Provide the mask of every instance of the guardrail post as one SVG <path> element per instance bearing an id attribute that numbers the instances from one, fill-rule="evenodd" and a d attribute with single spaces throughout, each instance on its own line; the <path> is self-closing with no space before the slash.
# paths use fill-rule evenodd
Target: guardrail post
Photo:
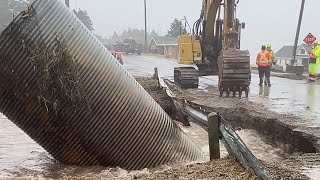
<path id="1" fill-rule="evenodd" d="M 154 70 L 153 78 L 156 79 L 158 79 L 158 69 L 159 68 L 155 67 Z"/>
<path id="2" fill-rule="evenodd" d="M 156 79 L 158 84 L 157 83 L 158 87 L 160 87 L 159 76 L 158 68 L 156 66 L 154 69 L 153 79 Z"/>
<path id="3" fill-rule="evenodd" d="M 210 160 L 219 159 L 220 157 L 219 139 L 219 119 L 217 113 L 211 113 L 208 115 L 208 119 L 209 137 L 209 144 Z"/>

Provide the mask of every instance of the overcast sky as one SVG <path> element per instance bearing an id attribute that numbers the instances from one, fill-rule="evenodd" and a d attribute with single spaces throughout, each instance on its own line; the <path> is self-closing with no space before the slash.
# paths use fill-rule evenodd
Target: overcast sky
<path id="1" fill-rule="evenodd" d="M 240 0 L 238 11 L 238 15 L 241 21 L 246 22 L 246 28 L 243 32 L 242 37 L 242 49 L 249 49 L 251 54 L 256 54 L 259 50 L 262 44 L 272 43 L 275 50 L 279 50 L 284 45 L 293 45 L 301 2 L 301 0 Z M 144 28 L 144 7 L 143 0 L 70 0 L 72 8 L 77 9 L 79 8 L 87 10 L 94 23 L 95 32 L 100 35 L 105 36 L 110 36 L 115 31 L 120 32 L 129 27 L 140 28 Z M 199 17 L 201 8 L 202 0 L 147 0 L 147 4 L 148 14 L 147 18 L 148 22 L 148 30 L 154 30 L 163 36 L 166 33 L 170 24 L 174 18 L 181 18 L 185 15 L 191 25 Z M 300 43 L 303 39 L 310 31 L 318 38 L 320 38 L 320 24 L 319 20 L 320 8 L 320 0 L 306 0 L 305 11 L 300 37 Z"/>

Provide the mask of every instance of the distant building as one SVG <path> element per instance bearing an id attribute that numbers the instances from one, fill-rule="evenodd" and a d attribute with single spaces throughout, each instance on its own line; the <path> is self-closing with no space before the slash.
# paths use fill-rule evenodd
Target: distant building
<path id="1" fill-rule="evenodd" d="M 310 45 L 309 47 L 307 44 L 303 44 L 301 45 L 297 48 L 297 52 L 296 56 L 297 62 L 298 65 L 302 65 L 306 67 L 308 70 L 309 62 L 309 56 L 308 52 L 313 50 L 312 49 Z"/>
<path id="2" fill-rule="evenodd" d="M 178 58 L 178 38 L 176 37 L 172 37 L 161 36 L 157 37 L 152 37 L 148 44 L 149 50 L 150 53 L 163 55 L 167 57 L 174 58 Z"/>
<path id="3" fill-rule="evenodd" d="M 280 50 L 276 52 L 276 62 L 278 66 L 282 66 L 285 73 L 286 69 L 286 65 L 288 64 L 291 64 L 291 62 L 293 59 L 292 55 L 293 55 L 294 46 L 285 46 L 280 49 Z M 301 44 L 301 45 L 297 47 L 296 52 L 296 65 L 301 65 L 305 66 L 306 71 L 307 70 L 309 65 L 309 58 L 308 51 L 312 51 L 311 47 L 305 44 Z"/>
<path id="4" fill-rule="evenodd" d="M 280 49 L 280 50 L 275 53 L 276 59 L 276 61 L 277 65 L 284 66 L 287 64 L 291 63 L 290 62 L 291 57 L 292 57 L 294 46 L 285 46 Z"/>

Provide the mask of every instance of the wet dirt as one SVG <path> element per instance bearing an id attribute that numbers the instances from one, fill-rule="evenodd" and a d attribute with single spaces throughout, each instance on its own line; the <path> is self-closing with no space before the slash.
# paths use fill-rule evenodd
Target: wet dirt
<path id="1" fill-rule="evenodd" d="M 167 96 L 166 92 L 161 89 L 160 86 L 157 81 L 151 78 L 147 77 L 136 77 L 134 78 L 138 81 L 140 85 L 144 87 L 144 88 L 162 108 L 172 119 L 180 122 L 184 124 L 182 125 L 188 126 L 190 125 L 189 122 L 181 111 L 178 110 L 173 101 L 169 96 Z"/>
<path id="2" fill-rule="evenodd" d="M 295 151 L 314 153 L 319 151 L 317 140 L 318 137 L 312 133 L 304 133 L 304 131 L 311 131 L 312 128 L 307 128 L 303 130 L 298 126 L 304 120 L 293 115 L 279 114 L 271 111 L 262 104 L 249 101 L 244 98 L 229 98 L 219 97 L 219 93 L 218 89 L 214 87 L 209 87 L 206 92 L 193 89 L 182 90 L 173 83 L 166 81 L 174 91 L 180 98 L 185 98 L 193 102 L 206 107 L 210 111 L 218 112 L 222 115 L 236 128 L 254 129 L 270 137 L 272 142 L 279 142 L 287 144 Z M 314 127 L 312 132 L 316 133 L 319 129 L 318 127 Z M 290 135 L 289 137 L 283 135 Z"/>
<path id="3" fill-rule="evenodd" d="M 252 175 L 244 170 L 242 166 L 235 160 L 229 156 L 224 158 L 217 160 L 209 162 L 192 164 L 183 166 L 173 167 L 169 170 L 161 172 L 157 172 L 150 175 L 138 177 L 139 178 L 148 180 L 155 179 L 153 180 L 164 179 L 186 179 L 190 180 L 195 179 L 221 179 L 226 180 L 230 179 L 239 180 L 255 180 L 258 178 Z"/>
<path id="4" fill-rule="evenodd" d="M 230 116 L 230 118 L 241 117 L 239 121 L 234 120 L 232 125 L 243 127 L 254 127 L 249 130 L 255 129 L 265 137 L 268 137 L 270 143 L 275 147 L 290 153 L 299 151 L 295 154 L 299 157 L 304 151 L 309 152 L 319 152 L 320 136 L 319 130 L 320 124 L 319 97 L 320 79 L 315 83 L 310 84 L 298 77 L 284 73 L 273 73 L 272 78 L 272 88 L 258 87 L 258 75 L 252 72 L 252 80 L 250 88 L 250 94 L 248 99 L 237 99 L 220 98 L 217 91 L 218 83 L 218 78 L 215 76 L 206 76 L 199 79 L 199 88 L 195 90 L 174 90 L 176 94 L 188 97 L 189 100 L 197 101 L 205 105 L 208 104 L 216 109 L 220 109 L 226 114 L 234 113 L 238 116 Z M 160 71 L 161 76 L 173 81 L 173 67 L 183 66 L 174 61 L 156 58 L 130 56 L 126 58 L 126 67 L 133 75 L 152 76 L 155 65 Z M 277 178 L 273 179 L 295 179 L 293 174 L 300 176 L 305 171 L 299 170 L 299 173 L 281 168 L 282 161 L 277 161 L 275 164 L 280 166 L 281 171 L 275 168 L 271 169 L 273 173 Z M 313 168 L 307 170 L 312 172 L 318 170 Z M 254 121 L 261 122 L 255 125 Z M 230 106 L 232 110 L 227 110 Z M 305 175 L 302 179 L 307 179 Z M 248 112 L 253 109 L 252 113 Z M 296 165 L 303 168 L 304 166 Z"/>
<path id="5" fill-rule="evenodd" d="M 277 156 L 286 158 L 280 160 L 277 158 L 273 161 L 271 155 L 265 154 L 260 149 L 256 150 L 262 154 L 255 154 L 258 158 L 264 162 L 268 167 L 273 179 L 283 178 L 284 179 L 305 179 L 309 178 L 303 173 L 302 167 L 304 167 L 303 163 L 299 164 L 292 163 L 295 168 L 287 168 L 283 162 L 288 162 L 290 157 L 299 157 L 305 153 L 312 153 L 319 152 L 318 136 L 314 134 L 319 134 L 319 127 L 307 128 L 301 128 L 298 124 L 303 120 L 300 118 L 292 115 L 278 114 L 269 110 L 261 104 L 248 101 L 247 99 L 233 98 L 220 98 L 218 90 L 214 87 L 207 88 L 206 91 L 189 89 L 187 90 L 183 90 L 179 88 L 173 83 L 166 81 L 178 97 L 188 99 L 193 102 L 202 105 L 206 107 L 207 111 L 211 111 L 218 112 L 232 124 L 235 129 L 253 129 L 257 131 L 266 139 L 262 140 L 266 142 L 272 147 L 269 149 L 275 149 L 273 154 L 278 154 Z M 251 137 L 258 141 L 260 140 L 255 137 Z"/>
<path id="6" fill-rule="evenodd" d="M 256 157 L 266 164 L 271 175 L 272 179 L 307 179 L 309 178 L 300 171 L 298 172 L 291 169 L 285 169 L 278 165 L 285 161 L 293 155 L 299 155 L 311 146 L 312 152 L 316 149 L 309 144 L 296 147 L 291 145 L 289 141 L 282 139 L 284 135 L 286 137 L 292 132 L 281 125 L 275 124 L 273 121 L 275 117 L 267 118 L 271 112 L 265 109 L 257 108 L 255 103 L 248 106 L 245 102 L 233 104 L 235 99 L 225 99 L 222 101 L 213 98 L 212 91 L 208 90 L 207 93 L 197 93 L 190 90 L 183 91 L 172 84 L 168 84 L 176 95 L 181 98 L 185 98 L 201 105 L 207 105 L 208 110 L 219 112 L 228 120 L 230 121 L 237 130 L 237 132 Z M 199 126 L 193 123 L 191 123 L 192 130 L 189 130 L 187 126 L 180 126 L 197 145 L 204 151 L 208 159 L 209 157 L 207 132 Z M 147 179 L 163 179 L 179 177 L 179 178 L 192 179 L 196 177 L 187 173 L 189 170 L 184 170 L 185 166 L 176 166 L 169 170 L 152 174 L 147 176 Z M 228 154 L 221 143 L 221 157 L 226 158 Z M 196 167 L 206 172 L 205 168 L 209 165 L 205 163 L 198 164 Z M 300 137 L 293 136 L 292 138 L 298 141 Z M 267 127 L 269 126 L 266 124 L 272 125 L 275 127 Z M 206 174 L 206 177 L 211 177 L 211 175 Z M 220 177 L 212 177 L 212 179 L 216 179 Z M 221 179 L 228 179 L 228 177 L 224 177 Z M 155 80 L 147 79 L 151 82 Z M 259 121 L 264 121 L 264 123 L 259 123 Z M 242 173 L 240 171 L 234 174 Z M 234 177 L 232 178 L 236 179 L 239 177 Z M 284 117 L 289 119 L 291 117 Z M 255 119 L 252 121 L 253 116 Z M 151 91 L 150 94 L 154 94 Z M 299 144 L 302 142 L 296 142 Z M 181 169 L 183 173 L 181 174 Z M 300 140 L 304 141 L 305 139 Z"/>
<path id="7" fill-rule="evenodd" d="M 230 157 L 228 157 L 228 154 L 221 143 L 221 156 L 225 158 L 223 158 L 213 162 L 206 162 L 193 164 L 185 166 L 181 165 L 175 165 L 168 170 L 163 171 L 155 173 L 149 175 L 145 175 L 136 178 L 149 179 L 173 179 L 177 178 L 188 179 L 201 179 L 205 178 L 210 179 L 255 179 L 255 176 L 250 175 L 250 173 L 245 171 L 240 164 Z M 144 88 L 162 107 L 166 112 L 168 111 L 172 118 L 181 122 L 181 120 L 177 119 L 176 113 L 180 115 L 180 118 L 185 116 L 181 115 L 181 111 L 177 110 L 176 111 L 176 107 L 171 99 L 164 90 L 159 87 L 157 80 L 151 78 L 141 77 L 134 77 Z M 182 129 L 191 139 L 195 143 L 202 149 L 206 156 L 206 161 L 209 161 L 209 155 L 208 136 L 207 131 L 195 124 L 191 122 L 191 126 L 184 126 L 179 123 L 179 125 Z"/>

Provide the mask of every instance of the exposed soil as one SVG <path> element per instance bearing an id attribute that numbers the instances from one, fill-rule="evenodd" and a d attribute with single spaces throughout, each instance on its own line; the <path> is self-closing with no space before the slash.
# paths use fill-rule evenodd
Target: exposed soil
<path id="1" fill-rule="evenodd" d="M 219 97 L 219 92 L 217 88 L 209 86 L 208 91 L 199 91 L 190 89 L 186 90 L 182 90 L 169 81 L 166 81 L 169 85 L 171 89 L 174 89 L 174 93 L 180 98 L 185 98 L 190 101 L 203 106 L 209 111 L 218 112 L 232 124 L 234 128 L 254 129 L 270 137 L 272 141 L 278 142 L 289 145 L 292 150 L 306 153 L 311 153 L 320 152 L 320 147 L 318 143 L 318 137 L 320 137 L 320 128 L 315 127 L 303 129 L 297 125 L 304 120 L 295 116 L 275 113 L 269 110 L 261 104 L 256 103 L 246 100 L 248 99 L 230 98 L 223 98 Z"/>
<path id="2" fill-rule="evenodd" d="M 174 103 L 172 99 L 168 96 L 167 95 L 165 91 L 161 89 L 159 84 L 158 84 L 157 80 L 151 78 L 145 77 L 135 77 L 135 78 L 139 83 L 140 85 L 144 87 L 144 88 L 153 98 L 164 110 L 173 120 L 180 121 L 184 125 L 188 126 L 190 125 L 188 121 L 182 112 L 178 110 Z"/>
<path id="3" fill-rule="evenodd" d="M 161 172 L 157 172 L 152 174 L 139 176 L 136 178 L 148 180 L 171 179 L 186 179 L 184 180 L 191 179 L 189 180 L 198 179 L 220 179 L 226 180 L 230 179 L 235 180 L 255 180 L 258 178 L 252 175 L 248 172 L 246 172 L 242 166 L 235 160 L 231 156 L 214 161 L 203 163 L 199 163 L 182 166 L 177 166 L 173 167 L 169 170 Z"/>
<path id="4" fill-rule="evenodd" d="M 297 124 L 303 120 L 295 116 L 279 114 L 270 111 L 261 104 L 251 102 L 246 99 L 232 98 L 220 98 L 218 90 L 213 87 L 209 87 L 207 92 L 189 89 L 187 90 L 182 90 L 173 83 L 166 81 L 170 88 L 178 98 L 186 99 L 194 103 L 204 106 L 209 111 L 219 112 L 225 118 L 237 129 L 253 129 L 266 136 L 268 141 L 275 147 L 280 148 L 292 155 L 284 160 L 263 162 L 266 166 L 272 179 L 309 179 L 304 173 L 303 168 L 310 168 L 320 166 L 320 155 L 315 153 L 320 151 L 319 141 L 320 133 L 319 128 L 302 128 Z M 133 176 L 138 179 L 230 179 L 253 179 L 256 177 L 251 177 L 249 172 L 245 172 L 238 162 L 229 157 L 213 162 L 199 163 L 192 165 L 182 166 L 174 166 L 168 170 L 147 174 Z M 149 78 L 140 78 L 136 78 L 157 102 L 166 109 L 172 109 L 173 102 L 169 100 L 165 92 L 157 87 L 157 81 Z M 163 104 L 163 99 L 167 100 Z"/>
<path id="5" fill-rule="evenodd" d="M 270 142 L 276 147 L 280 147 L 290 154 L 292 154 L 292 157 L 287 157 L 288 159 L 283 162 L 265 163 L 274 179 L 308 179 L 302 172 L 301 168 L 306 166 L 308 162 L 314 162 L 314 166 L 320 165 L 319 158 L 320 160 L 320 155 L 309 156 L 303 153 L 315 153 L 320 151 L 319 140 L 319 136 L 320 128 L 316 127 L 312 128 L 305 128 L 299 127 L 299 123 L 304 121 L 296 116 L 278 114 L 268 110 L 261 104 L 251 102 L 246 99 L 232 98 L 220 98 L 219 95 L 218 89 L 211 87 L 206 92 L 202 91 L 200 94 L 198 90 L 182 90 L 173 84 L 167 81 L 170 87 L 178 97 L 187 99 L 197 104 L 205 106 L 208 111 L 218 112 L 232 124 L 234 128 L 239 129 L 243 128 L 246 129 L 255 129 L 260 133 L 268 137 Z M 303 156 L 305 160 L 300 163 L 296 163 L 296 159 L 302 158 Z"/>
<path id="6" fill-rule="evenodd" d="M 139 176 L 133 177 L 136 179 L 186 179 L 240 179 L 257 179 L 251 173 L 246 171 L 240 164 L 231 157 L 227 157 L 211 162 L 199 163 L 187 165 L 176 165 L 168 170 L 158 172 L 150 174 L 143 174 Z M 180 117 L 185 118 L 181 111 L 177 110 L 172 99 L 168 97 L 166 93 L 163 89 L 159 88 L 157 80 L 149 78 L 141 77 L 136 77 L 136 79 L 145 89 L 161 106 L 168 114 L 176 120 Z M 186 119 L 182 121 L 187 121 Z"/>

